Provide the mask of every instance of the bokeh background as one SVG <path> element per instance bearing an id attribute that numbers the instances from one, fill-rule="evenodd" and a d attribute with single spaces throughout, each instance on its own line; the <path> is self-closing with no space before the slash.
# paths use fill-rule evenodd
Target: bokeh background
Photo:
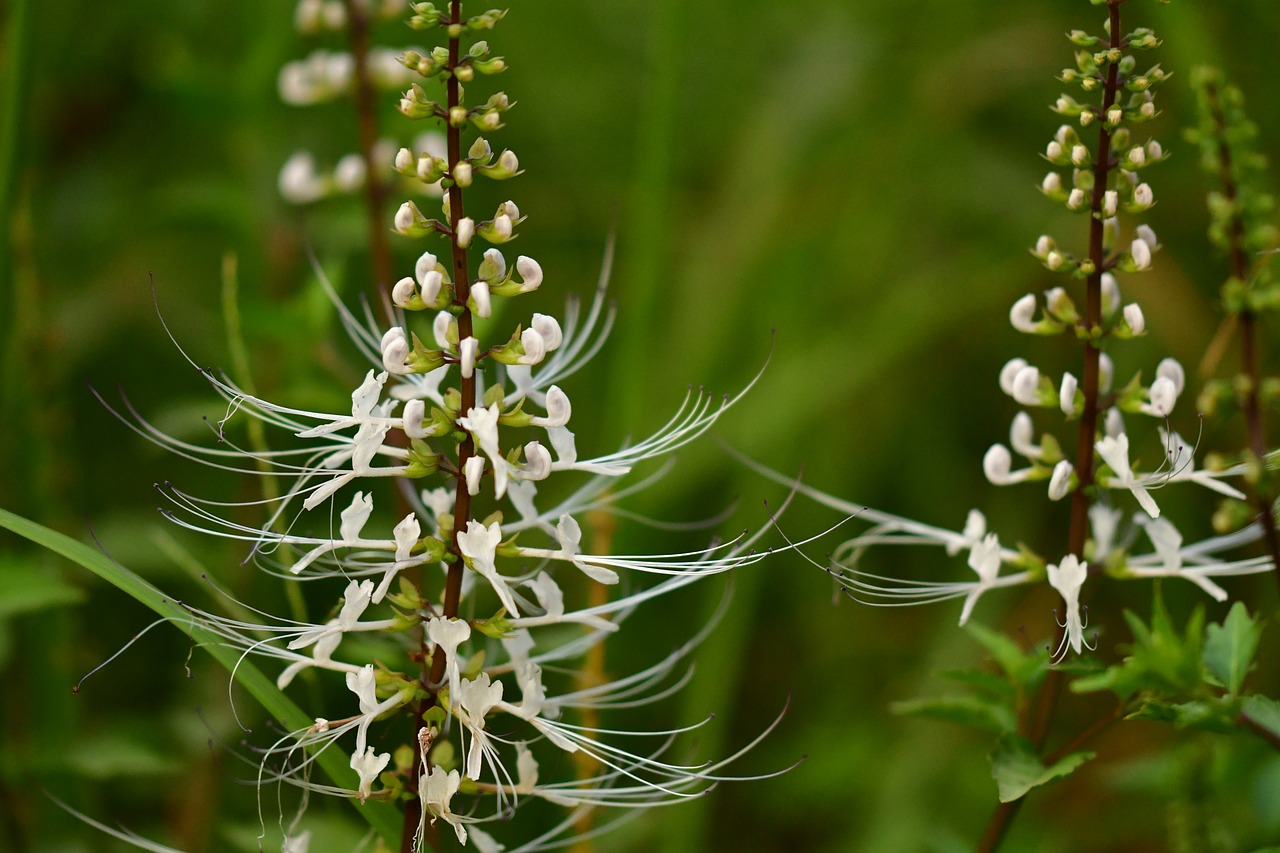
<path id="1" fill-rule="evenodd" d="M 761 382 L 715 431 L 719 441 L 841 497 L 958 529 L 969 507 L 981 506 L 1003 536 L 1055 554 L 1065 539 L 1066 509 L 1043 501 L 1041 488 L 995 490 L 981 476 L 982 452 L 1005 435 L 1015 407 L 997 388 L 997 369 L 1014 354 L 1060 371 L 1078 357 L 1064 340 L 1026 340 L 1007 326 L 1013 299 L 1057 284 L 1026 251 L 1042 231 L 1076 243 L 1084 225 L 1038 194 L 1060 69 L 1071 62 L 1065 31 L 1100 25 L 1102 12 L 1082 0 L 868 2 L 725 0 L 516 2 L 490 42 L 512 69 L 496 82 L 519 102 L 494 144 L 515 148 L 527 173 L 509 185 L 479 191 L 480 210 L 510 194 L 528 215 L 517 249 L 540 259 L 548 277 L 535 305 L 554 311 L 569 293 L 590 294 L 609 236 L 616 235 L 617 332 L 601 357 L 570 384 L 579 443 L 599 450 L 660 426 L 690 384 L 731 393 L 770 361 Z M 282 201 L 275 185 L 282 162 L 303 146 L 330 164 L 357 144 L 351 106 L 286 107 L 276 93 L 279 67 L 337 39 L 304 39 L 292 29 L 293 3 L 220 0 L 94 4 L 8 0 L 3 9 L 0 154 L 0 341 L 3 345 L 0 505 L 82 539 L 94 535 L 114 558 L 180 598 L 209 599 L 197 576 L 206 568 L 239 594 L 280 598 L 278 585 L 253 578 L 237 548 L 182 534 L 156 515 L 153 482 L 174 479 L 190 491 L 246 499 L 254 488 L 172 458 L 129 431 L 92 396 L 121 388 L 147 418 L 181 437 L 205 441 L 222 409 L 167 337 L 159 317 L 197 363 L 232 367 L 223 262 L 238 262 L 237 317 L 255 384 L 266 398 L 340 408 L 362 371 L 311 271 L 310 250 L 350 303 L 369 289 L 365 215 L 360 199 L 333 199 L 301 210 Z M 703 648 L 691 691 L 647 719 L 669 722 L 717 714 L 698 744 L 713 755 L 748 740 L 790 702 L 781 726 L 740 765 L 747 774 L 807 761 L 780 779 L 722 786 L 699 802 L 648 816 L 596 844 L 597 851 L 890 851 L 971 849 L 995 802 L 984 736 L 948 724 L 893 716 L 889 704 L 942 689 L 935 672 L 981 662 L 980 647 L 955 627 L 958 604 L 887 612 L 838 601 L 825 575 L 792 554 L 737 574 L 730 607 Z M 74 683 L 152 621 L 148 611 L 84 571 L 0 533 L 0 850 L 69 852 L 124 849 L 65 815 L 44 794 L 191 852 L 258 849 L 252 769 L 230 756 L 241 740 L 273 740 L 269 724 L 244 694 L 237 705 L 253 736 L 235 727 L 224 672 L 172 628 L 157 628 L 72 696 Z M 1224 267 L 1204 240 L 1203 181 L 1180 129 L 1193 121 L 1190 68 L 1217 63 L 1245 89 L 1267 153 L 1280 148 L 1280 7 L 1272 0 L 1126 4 L 1127 20 L 1154 27 L 1167 43 L 1153 56 L 1176 75 L 1158 94 L 1164 113 L 1151 130 L 1175 156 L 1149 175 L 1159 203 L 1148 218 L 1166 246 L 1153 273 L 1121 284 L 1144 307 L 1151 333 L 1118 359 L 1122 376 L 1173 353 L 1193 374 L 1222 317 L 1214 295 Z M 1066 783 L 1033 794 L 1006 850 L 1170 850 L 1183 822 L 1205 827 L 1202 850 L 1251 850 L 1280 840 L 1280 759 L 1239 738 L 1186 738 L 1151 724 L 1130 724 L 1099 740 L 1100 758 Z M 706 439 L 681 453 L 675 471 L 627 507 L 668 521 L 703 517 L 735 504 L 733 526 L 758 526 L 783 494 Z M 621 667 L 698 630 L 727 587 L 711 582 L 685 599 L 660 604 L 612 661 Z M 1052 629 L 1048 591 L 985 596 L 976 618 L 1040 642 Z M 316 804 L 316 851 L 351 850 L 362 824 L 347 805 Z M 873 556 L 876 570 L 921 577 L 963 577 L 969 570 L 930 551 Z M 1118 607 L 1147 608 L 1147 589 L 1106 588 L 1101 653 L 1126 640 Z M 687 545 L 710 534 L 656 531 L 623 521 L 615 539 L 619 551 Z M 782 517 L 788 535 L 807 536 L 840 518 L 801 500 Z M 385 134 L 404 140 L 422 128 L 400 118 L 384 96 Z M 414 33 L 391 23 L 374 37 L 389 48 L 422 43 Z M 1238 423 L 1208 424 L 1206 446 L 1234 447 Z M 1231 587 L 1276 612 L 1267 578 Z M 421 245 L 393 237 L 399 274 L 408 273 Z M 1207 501 L 1170 498 L 1185 518 L 1205 518 Z M 1171 606 L 1184 615 L 1196 597 L 1170 588 Z M 1187 403 L 1173 425 L 1194 435 L 1198 425 Z M 821 561 L 838 537 L 809 551 Z"/>

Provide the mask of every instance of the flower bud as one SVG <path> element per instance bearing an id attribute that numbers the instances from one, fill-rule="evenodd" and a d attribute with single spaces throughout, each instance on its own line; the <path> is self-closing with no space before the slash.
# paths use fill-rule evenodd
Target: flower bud
<path id="1" fill-rule="evenodd" d="M 1133 200 L 1134 204 L 1144 209 L 1151 207 L 1154 202 L 1152 191 L 1148 183 L 1141 183 L 1134 189 Z"/>
<path id="2" fill-rule="evenodd" d="M 1044 178 L 1041 185 L 1041 190 L 1047 194 L 1055 194 L 1061 191 L 1062 187 L 1061 178 L 1057 172 L 1048 172 Z"/>
<path id="3" fill-rule="evenodd" d="M 1070 157 L 1072 164 L 1078 167 L 1085 165 L 1089 160 L 1089 149 L 1084 144 L 1077 144 L 1072 147 Z"/>
<path id="4" fill-rule="evenodd" d="M 551 352 L 558 348 L 562 341 L 562 332 L 558 321 L 552 316 L 534 312 L 530 326 L 538 332 L 544 340 L 546 351 Z"/>
<path id="5" fill-rule="evenodd" d="M 464 476 L 468 493 L 473 496 L 477 495 L 480 490 L 481 480 L 485 466 L 485 461 L 483 456 L 476 455 L 468 458 L 464 466 Z"/>
<path id="6" fill-rule="evenodd" d="M 990 447 L 983 459 L 983 471 L 988 480 L 994 485 L 1006 485 L 1024 480 L 1027 472 L 1011 473 L 1012 459 L 1009 449 L 999 443 Z"/>
<path id="7" fill-rule="evenodd" d="M 420 397 L 406 401 L 402 413 L 403 430 L 406 436 L 411 439 L 422 439 L 428 436 L 428 430 L 424 429 L 424 422 L 426 415 L 425 403 Z"/>
<path id="8" fill-rule="evenodd" d="M 1107 436 L 1115 438 L 1125 433 L 1123 416 L 1119 409 L 1115 407 L 1111 407 L 1107 412 L 1104 423 L 1104 430 Z"/>
<path id="9" fill-rule="evenodd" d="M 1107 112 L 1107 124 L 1111 127 L 1117 127 L 1123 120 L 1123 108 L 1116 106 L 1112 106 Z"/>
<path id="10" fill-rule="evenodd" d="M 524 479 L 537 481 L 545 479 L 551 473 L 552 461 L 551 454 L 539 441 L 530 441 L 524 447 L 526 462 L 525 470 L 522 475 Z"/>
<path id="11" fill-rule="evenodd" d="M 1069 372 L 1065 372 L 1059 390 L 1059 406 L 1063 413 L 1068 417 L 1072 417 L 1075 413 L 1075 397 L 1078 386 L 1077 378 Z"/>
<path id="12" fill-rule="evenodd" d="M 1118 192 L 1113 190 L 1107 190 L 1104 194 L 1102 213 L 1106 217 L 1111 217 L 1116 215 L 1118 206 Z"/>
<path id="13" fill-rule="evenodd" d="M 1142 272 L 1150 267 L 1152 258 L 1150 246 L 1142 238 L 1137 238 L 1131 242 L 1131 255 L 1135 269 Z"/>
<path id="14" fill-rule="evenodd" d="M 1040 375 L 1038 369 L 1029 365 L 1020 369 L 1013 379 L 1013 391 L 1012 396 L 1014 400 L 1023 405 L 1032 406 L 1040 404 L 1039 393 Z"/>
<path id="15" fill-rule="evenodd" d="M 306 204 L 324 197 L 328 191 L 324 181 L 316 174 L 316 166 L 314 158 L 309 152 L 299 151 L 289 157 L 282 168 L 278 180 L 278 188 L 281 196 L 287 201 L 293 204 Z"/>
<path id="16" fill-rule="evenodd" d="M 464 106 L 459 105 L 449 109 L 448 116 L 448 120 L 451 126 L 457 128 L 462 126 L 466 122 L 468 115 L 468 109 Z"/>
<path id="17" fill-rule="evenodd" d="M 481 279 L 473 283 L 470 292 L 471 297 L 470 301 L 473 305 L 477 315 L 483 318 L 487 318 L 491 316 L 492 310 L 489 283 Z"/>
<path id="18" fill-rule="evenodd" d="M 1058 501 L 1065 497 L 1071 490 L 1071 478 L 1074 469 L 1070 462 L 1064 459 L 1056 464 L 1050 479 L 1048 490 L 1048 496 L 1051 501 Z"/>
<path id="19" fill-rule="evenodd" d="M 1173 382 L 1176 393 L 1180 395 L 1185 386 L 1185 372 L 1179 361 L 1170 357 L 1161 360 L 1156 369 L 1156 376 L 1162 378 L 1166 378 Z"/>
<path id="20" fill-rule="evenodd" d="M 1099 393 L 1106 394 L 1111 391 L 1114 373 L 1114 364 L 1110 357 L 1105 353 L 1099 354 Z"/>
<path id="21" fill-rule="evenodd" d="M 530 425 L 546 427 L 564 427 L 568 422 L 571 415 L 571 405 L 568 397 L 559 387 L 553 385 L 547 392 L 545 403 L 547 413 L 546 417 L 531 417 Z"/>
<path id="22" fill-rule="evenodd" d="M 1152 101 L 1147 101 L 1141 105 L 1139 111 L 1141 116 L 1148 119 L 1154 117 L 1156 112 L 1154 104 Z"/>
<path id="23" fill-rule="evenodd" d="M 395 156 L 394 166 L 397 171 L 404 173 L 409 173 L 414 169 L 415 161 L 412 151 L 408 148 L 401 147 Z"/>
<path id="24" fill-rule="evenodd" d="M 1068 208 L 1074 211 L 1079 210 L 1085 205 L 1085 195 L 1083 190 L 1079 188 L 1075 188 L 1070 191 L 1066 204 Z"/>
<path id="25" fill-rule="evenodd" d="M 404 277 L 396 283 L 392 290 L 392 301 L 398 307 L 406 309 L 410 308 L 412 301 L 416 295 L 416 283 L 411 277 Z"/>
<path id="26" fill-rule="evenodd" d="M 1136 233 L 1138 237 L 1148 244 L 1149 248 L 1154 251 L 1161 247 L 1154 231 L 1150 226 L 1143 224 L 1136 227 Z"/>
<path id="27" fill-rule="evenodd" d="M 1010 396 L 1013 396 L 1013 383 L 1016 376 L 1023 368 L 1027 366 L 1027 362 L 1021 358 L 1014 358 L 1007 362 L 1002 368 L 999 375 L 999 385 L 1003 392 Z"/>
<path id="28" fill-rule="evenodd" d="M 1110 316 L 1119 307 L 1120 299 L 1120 294 L 1117 280 L 1113 274 L 1106 272 L 1101 275 L 1102 313 L 1106 316 Z"/>
<path id="29" fill-rule="evenodd" d="M 1147 158 L 1152 161 L 1163 159 L 1163 152 L 1161 144 L 1155 140 L 1150 140 L 1147 146 Z"/>
<path id="30" fill-rule="evenodd" d="M 1044 260 L 1045 265 L 1052 271 L 1055 271 L 1062 267 L 1066 260 L 1065 256 L 1060 252 L 1055 250 L 1048 253 Z"/>
<path id="31" fill-rule="evenodd" d="M 1010 428 L 1010 443 L 1013 450 L 1030 459 L 1038 459 L 1043 452 L 1042 448 L 1034 444 L 1034 427 L 1032 419 L 1027 412 L 1020 410 L 1015 415 Z"/>
<path id="32" fill-rule="evenodd" d="M 1141 335 L 1145 329 L 1145 321 L 1143 313 L 1140 307 L 1137 303 L 1130 303 L 1124 307 L 1123 313 L 1125 321 L 1133 335 Z"/>
<path id="33" fill-rule="evenodd" d="M 524 329 L 521 335 L 521 345 L 525 352 L 517 360 L 516 364 L 533 365 L 539 364 L 545 356 L 546 352 L 545 342 L 540 333 L 532 328 Z"/>
<path id="34" fill-rule="evenodd" d="M 482 137 L 477 137 L 470 147 L 467 155 L 469 159 L 478 164 L 488 164 L 492 158 L 492 150 L 487 140 Z"/>
<path id="35" fill-rule="evenodd" d="M 465 161 L 460 161 L 454 167 L 452 171 L 452 176 L 455 183 L 460 187 L 469 187 L 473 181 L 472 165 Z"/>
<path id="36" fill-rule="evenodd" d="M 334 173 L 334 184 L 341 192 L 352 193 L 357 191 L 365 184 L 366 174 L 365 163 L 361 155 L 352 153 L 342 157 L 337 163 Z"/>
<path id="37" fill-rule="evenodd" d="M 1055 139 L 1049 142 L 1046 148 L 1045 157 L 1051 161 L 1059 161 L 1063 156 L 1063 147 L 1061 143 Z"/>
<path id="38" fill-rule="evenodd" d="M 473 336 L 469 336 L 459 342 L 460 363 L 461 378 L 468 379 L 474 375 L 474 371 L 478 347 L 478 340 Z"/>
<path id="39" fill-rule="evenodd" d="M 1173 411 L 1178 395 L 1178 390 L 1172 380 L 1166 377 L 1159 377 L 1152 384 L 1148 392 L 1150 401 L 1149 407 L 1144 407 L 1143 411 L 1158 417 L 1166 417 Z"/>
<path id="40" fill-rule="evenodd" d="M 537 261 L 527 256 L 522 255 L 517 258 L 516 269 L 522 280 L 519 292 L 526 293 L 538 289 L 543 279 L 543 272 Z"/>
<path id="41" fill-rule="evenodd" d="M 491 248 L 485 251 L 477 272 L 477 277 L 492 283 L 504 279 L 506 275 L 506 262 L 501 252 L 495 248 Z"/>
<path id="42" fill-rule="evenodd" d="M 455 231 L 456 242 L 459 247 L 464 248 L 468 247 L 473 237 L 475 229 L 475 224 L 473 219 L 469 217 L 463 217 L 457 224 Z"/>
<path id="43" fill-rule="evenodd" d="M 443 350 L 451 350 L 453 347 L 449 340 L 449 332 L 450 328 L 455 322 L 453 315 L 446 311 L 439 311 L 433 322 L 433 336 L 438 347 Z"/>
<path id="44" fill-rule="evenodd" d="M 382 362 L 385 369 L 390 373 L 396 375 L 405 375 L 411 372 L 407 364 L 411 349 L 404 329 L 397 327 L 392 327 L 383 336 L 380 346 Z"/>
<path id="45" fill-rule="evenodd" d="M 395 216 L 394 223 L 395 230 L 399 233 L 406 236 L 423 236 L 428 233 L 430 229 L 426 219 L 413 201 L 407 201 L 401 205 Z"/>
<path id="46" fill-rule="evenodd" d="M 1026 333 L 1035 333 L 1037 328 L 1033 318 L 1037 307 L 1037 300 L 1033 294 L 1027 294 L 1016 301 L 1012 307 L 1009 316 L 1011 324 L 1015 330 Z"/>

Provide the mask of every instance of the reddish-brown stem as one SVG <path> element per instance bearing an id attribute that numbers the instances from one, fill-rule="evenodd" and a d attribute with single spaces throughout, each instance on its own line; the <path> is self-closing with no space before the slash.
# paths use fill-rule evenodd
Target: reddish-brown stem
<path id="1" fill-rule="evenodd" d="M 454 555 L 447 572 L 441 616 L 454 619 L 458 615 L 465 567 L 458 543 L 458 534 L 465 531 L 472 514 L 471 497 L 464 478 L 457 477 L 453 527 L 450 550 Z M 458 245 L 455 227 L 449 234 L 455 307 L 459 310 L 457 318 L 459 340 L 464 340 L 473 335 L 473 317 L 467 305 L 470 293 L 469 269 L 466 248 Z M 431 695 L 419 705 L 412 744 L 416 744 L 418 730 L 424 725 L 423 716 L 435 705 L 435 694 L 444 679 L 447 663 L 445 655 L 438 649 L 430 656 L 430 669 L 423 674 L 423 686 Z M 460 84 L 452 71 L 458 67 L 461 55 L 459 38 L 451 37 L 448 41 L 448 75 L 446 83 L 446 104 L 448 113 L 461 104 Z M 421 819 L 421 807 L 417 798 L 411 798 L 406 807 L 401 849 L 403 853 L 410 853 L 413 835 Z M 462 157 L 461 129 L 446 119 L 447 158 L 451 175 Z M 476 384 L 474 375 L 460 379 L 460 414 L 465 415 L 476 403 Z M 451 223 L 456 225 L 465 215 L 462 188 L 453 183 L 448 190 Z M 468 433 L 459 446 L 455 470 L 464 471 L 467 462 L 475 453 L 474 440 Z M 409 783 L 410 792 L 414 789 L 423 770 L 421 753 L 416 750 Z M 451 0 L 449 21 L 461 21 L 461 0 Z"/>
<path id="2" fill-rule="evenodd" d="M 1078 432 L 1074 468 L 1079 483 L 1072 496 L 1067 551 L 1083 560 L 1088 531 L 1088 516 L 1094 483 L 1095 445 L 1100 407 L 1100 352 L 1095 335 L 1102 327 L 1101 278 L 1105 268 L 1104 223 L 1103 206 L 1108 178 L 1112 168 L 1111 137 L 1106 120 L 1107 111 L 1115 104 L 1119 86 L 1118 62 L 1108 64 L 1101 109 L 1097 117 L 1099 140 L 1094 163 L 1088 255 L 1092 268 L 1087 277 L 1083 328 L 1086 333 L 1083 370 L 1080 386 L 1084 401 Z M 1050 670 L 1024 723 L 1025 734 L 1038 751 L 1042 747 L 1048 735 L 1063 686 L 1063 673 L 1057 668 Z M 1001 803 L 993 812 L 977 848 L 982 853 L 990 853 L 998 848 L 1026 797 L 1007 803 Z M 1110 47 L 1117 49 L 1123 47 L 1119 8 L 1123 0 L 1109 0 Z"/>
<path id="3" fill-rule="evenodd" d="M 354 0 L 344 0 L 348 23 L 348 30 L 355 68 L 355 87 L 354 96 L 358 117 L 360 154 L 365 168 L 365 198 L 368 214 L 370 264 L 374 280 L 373 284 L 384 306 L 390 311 L 389 291 L 393 269 L 386 216 L 387 187 L 378 177 L 378 165 L 374 160 L 374 150 L 378 137 L 378 127 L 376 113 L 377 100 L 368 63 L 369 47 L 369 14 L 364 5 Z"/>
<path id="4" fill-rule="evenodd" d="M 1232 277 L 1243 283 L 1247 282 L 1250 266 L 1245 247 L 1244 223 L 1238 208 L 1239 195 L 1233 172 L 1231 151 L 1227 141 L 1226 122 L 1215 85 L 1210 81 L 1206 86 L 1206 94 L 1219 142 L 1219 164 L 1223 195 L 1232 211 L 1228 233 L 1228 261 Z M 1248 380 L 1243 403 L 1248 445 L 1258 465 L 1264 463 L 1266 452 L 1265 432 L 1261 404 L 1259 398 L 1260 375 L 1257 352 L 1257 326 L 1255 312 L 1246 305 L 1238 314 L 1241 339 L 1241 370 Z M 1274 577 L 1280 585 L 1280 537 L 1277 533 L 1272 500 L 1266 489 L 1254 485 L 1250 496 L 1275 570 Z"/>

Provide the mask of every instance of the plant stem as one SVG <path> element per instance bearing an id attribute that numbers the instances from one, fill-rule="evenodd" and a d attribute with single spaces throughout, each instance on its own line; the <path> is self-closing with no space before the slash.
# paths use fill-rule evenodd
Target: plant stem
<path id="1" fill-rule="evenodd" d="M 1247 281 L 1250 265 L 1246 252 L 1244 224 L 1238 205 L 1239 193 L 1233 174 L 1233 159 L 1227 139 L 1226 121 L 1216 85 L 1210 80 L 1204 88 L 1217 134 L 1220 175 L 1223 195 L 1232 211 L 1228 233 L 1228 259 L 1231 276 L 1243 284 Z M 1248 381 L 1243 405 L 1248 444 L 1258 466 L 1264 464 L 1266 445 L 1262 409 L 1259 398 L 1260 375 L 1257 356 L 1256 313 L 1247 305 L 1238 312 L 1241 346 L 1241 368 Z M 1256 483 L 1249 491 L 1275 571 L 1273 576 L 1280 585 L 1280 544 L 1271 497 Z"/>
<path id="2" fill-rule="evenodd" d="M 448 568 L 441 614 L 444 618 L 457 618 L 465 566 L 458 543 L 458 534 L 465 531 L 472 514 L 471 499 L 463 473 L 467 462 L 475 453 L 473 437 L 468 433 L 459 446 L 456 466 L 457 476 L 451 548 L 454 557 Z M 470 293 L 469 269 L 466 248 L 458 245 L 456 227 L 449 231 L 455 306 L 461 308 L 457 318 L 459 341 L 473 335 L 473 317 L 467 305 Z M 447 661 L 441 650 L 436 649 L 430 658 L 430 670 L 425 672 L 426 658 L 424 654 L 423 686 L 431 696 L 419 704 L 411 745 L 417 746 L 418 731 L 424 726 L 423 715 L 435 705 L 438 687 L 444 679 Z M 452 115 L 453 108 L 461 105 L 460 85 L 454 70 L 458 67 L 461 54 L 459 37 L 450 37 L 448 41 L 448 75 L 446 85 L 446 112 Z M 422 816 L 420 801 L 415 796 L 406 806 L 401 853 L 410 853 L 414 834 Z M 462 158 L 461 129 L 446 121 L 447 153 L 450 175 Z M 460 414 L 464 415 L 476 405 L 476 384 L 474 375 L 460 378 Z M 448 190 L 451 224 L 457 224 L 465 215 L 462 188 L 455 183 Z M 413 793 L 423 769 L 421 751 L 415 748 L 415 757 L 408 788 Z M 462 21 L 461 0 L 450 0 L 449 21 Z"/>
<path id="3" fill-rule="evenodd" d="M 358 116 L 359 138 L 359 151 L 365 167 L 365 197 L 368 213 L 370 261 L 374 287 L 390 317 L 389 291 L 393 268 L 385 214 L 388 187 L 377 177 L 378 173 L 373 151 L 378 138 L 378 127 L 376 113 L 376 96 L 368 64 L 369 46 L 369 14 L 364 4 L 354 0 L 343 0 L 348 21 L 349 38 L 355 65 L 355 89 L 354 98 Z"/>
<path id="4" fill-rule="evenodd" d="M 1103 205 L 1109 175 L 1114 166 L 1111 153 L 1111 137 L 1105 118 L 1108 110 L 1115 104 L 1119 86 L 1118 62 L 1110 62 L 1107 68 L 1102 107 L 1098 115 L 1099 139 L 1094 162 L 1088 252 L 1092 269 L 1086 278 L 1084 362 L 1081 385 L 1084 402 L 1078 433 L 1074 466 L 1079 485 L 1072 495 L 1067 552 L 1083 560 L 1088 530 L 1095 462 L 1095 444 L 1099 414 L 1101 351 L 1092 332 L 1102 327 L 1101 278 L 1106 269 Z M 1041 749 L 1047 737 L 1062 690 L 1063 673 L 1055 668 L 1049 671 L 1025 723 L 1028 738 L 1037 750 Z M 983 853 L 997 850 L 1024 801 L 1024 797 L 1011 802 L 999 804 L 992 814 L 977 849 Z M 1108 0 L 1110 45 L 1114 50 L 1123 48 L 1119 7 L 1124 0 Z"/>

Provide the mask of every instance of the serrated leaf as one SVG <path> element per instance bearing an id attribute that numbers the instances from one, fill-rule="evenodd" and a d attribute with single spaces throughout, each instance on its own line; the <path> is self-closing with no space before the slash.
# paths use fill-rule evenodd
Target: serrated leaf
<path id="1" fill-rule="evenodd" d="M 999 666 L 1014 683 L 1025 688 L 1035 686 L 1043 678 L 1048 666 L 1048 656 L 1039 649 L 1025 650 L 1016 642 L 1003 634 L 988 629 L 974 622 L 969 622 L 964 629 L 987 650 Z"/>
<path id="2" fill-rule="evenodd" d="M 1025 737 L 1014 734 L 1003 738 L 991 755 L 992 773 L 998 785 L 1000 802 L 1010 802 L 1019 799 L 1032 789 L 1068 775 L 1093 757 L 1095 753 L 1088 751 L 1076 751 L 1047 767 L 1043 764 L 1032 745 Z"/>
<path id="3" fill-rule="evenodd" d="M 1017 694 L 1017 688 L 1006 678 L 984 670 L 970 669 L 966 670 L 949 670 L 938 673 L 939 677 L 970 687 L 976 691 L 991 698 L 1011 703 Z"/>
<path id="4" fill-rule="evenodd" d="M 890 708 L 895 714 L 925 716 L 979 729 L 1001 735 L 1013 731 L 1016 726 L 1016 716 L 1008 706 L 984 697 L 973 695 L 953 695 L 910 700 L 894 703 Z"/>
<path id="5" fill-rule="evenodd" d="M 189 635 L 234 675 L 235 680 L 288 730 L 302 729 L 312 724 L 312 718 L 304 712 L 252 663 L 242 659 L 238 651 L 223 644 L 217 635 L 195 623 L 189 613 L 151 584 L 83 543 L 0 508 L 0 526 L 71 560 L 111 583 L 160 615 L 169 619 L 173 625 Z M 350 801 L 380 836 L 394 843 L 401 834 L 401 814 L 390 804 L 371 801 L 362 805 L 354 798 Z M 357 779 L 342 751 L 334 749 L 317 752 L 314 759 L 337 785 L 353 789 L 357 787 Z"/>
<path id="6" fill-rule="evenodd" d="M 1207 628 L 1202 658 L 1206 669 L 1233 695 L 1238 693 L 1251 666 L 1261 632 L 1261 627 L 1257 619 L 1249 615 L 1243 602 L 1236 602 L 1221 624 L 1210 624 Z"/>
<path id="7" fill-rule="evenodd" d="M 1280 739 L 1280 703 L 1268 697 L 1260 695 L 1253 695 L 1246 698 L 1241 707 L 1241 713 L 1248 717 L 1250 721 L 1271 733 L 1274 738 Z"/>

